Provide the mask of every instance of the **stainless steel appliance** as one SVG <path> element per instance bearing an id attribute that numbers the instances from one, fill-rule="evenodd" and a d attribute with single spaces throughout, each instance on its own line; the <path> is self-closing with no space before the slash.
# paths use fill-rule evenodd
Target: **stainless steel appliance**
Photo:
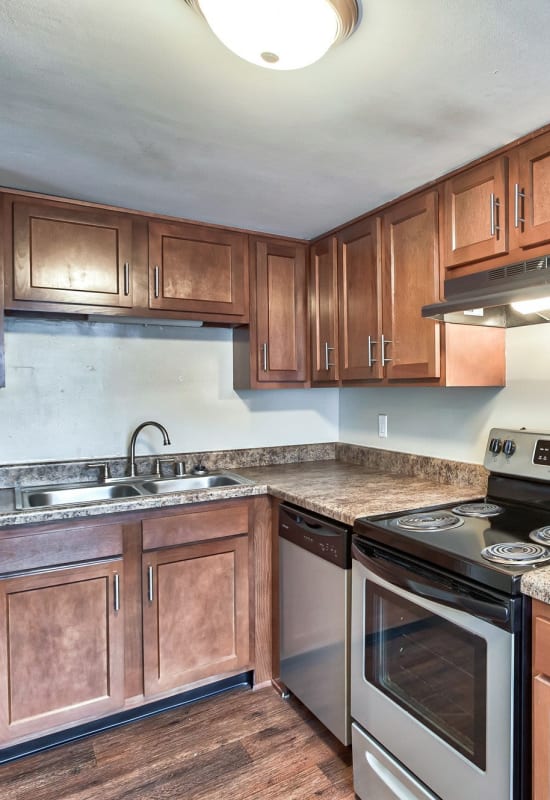
<path id="1" fill-rule="evenodd" d="M 520 593 L 521 575 L 550 563 L 550 434 L 492 429 L 484 462 L 490 471 L 487 498 L 474 502 L 357 520 L 353 539 L 352 638 L 352 702 L 354 777 L 356 792 L 362 800 L 426 799 L 461 800 L 472 797 L 488 800 L 528 800 L 530 793 L 530 601 Z"/>
<path id="2" fill-rule="evenodd" d="M 280 633 L 281 681 L 344 744 L 350 744 L 350 693 L 349 680 L 351 557 L 350 552 L 351 530 L 345 526 L 284 503 L 280 508 L 279 521 Z"/>

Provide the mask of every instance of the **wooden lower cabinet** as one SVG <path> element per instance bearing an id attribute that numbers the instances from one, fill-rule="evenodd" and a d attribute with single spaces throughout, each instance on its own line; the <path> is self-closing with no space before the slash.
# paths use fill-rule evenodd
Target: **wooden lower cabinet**
<path id="1" fill-rule="evenodd" d="M 182 688 L 189 684 L 222 674 L 250 667 L 249 619 L 248 535 L 234 537 L 144 553 L 143 560 L 144 594 L 143 619 L 144 653 L 144 681 L 145 695 L 152 695 Z"/>
<path id="2" fill-rule="evenodd" d="M 533 697 L 532 701 L 533 715 L 533 745 L 532 768 L 533 787 L 532 800 L 548 800 L 550 796 L 550 605 L 534 600 L 532 604 L 532 630 L 533 640 L 532 649 Z"/>
<path id="3" fill-rule="evenodd" d="M 0 601 L 3 612 L 0 616 L 0 743 L 6 743 L 79 721 L 100 716 L 122 708 L 124 701 L 124 624 L 120 590 L 123 566 L 121 557 L 103 562 L 31 572 L 4 578 L 0 582 Z"/>
<path id="4" fill-rule="evenodd" d="M 209 502 L 119 515 L 117 524 L 104 517 L 96 522 L 78 521 L 0 529 L 0 562 L 4 574 L 0 579 L 0 749 L 148 703 L 152 696 L 165 697 L 253 669 L 255 686 L 271 681 L 271 504 L 267 496 Z"/>

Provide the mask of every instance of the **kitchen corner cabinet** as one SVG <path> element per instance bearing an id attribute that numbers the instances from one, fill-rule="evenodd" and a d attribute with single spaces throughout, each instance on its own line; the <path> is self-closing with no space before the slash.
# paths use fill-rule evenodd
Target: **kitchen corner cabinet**
<path id="1" fill-rule="evenodd" d="M 326 386 L 338 385 L 339 377 L 338 290 L 337 265 L 337 239 L 333 236 L 312 245 L 310 252 L 310 266 L 309 289 L 310 311 L 311 375 L 313 384 Z"/>
<path id="2" fill-rule="evenodd" d="M 421 317 L 421 306 L 437 302 L 439 297 L 438 216 L 438 192 L 429 192 L 395 204 L 384 216 L 383 323 L 383 332 L 379 350 L 379 359 L 389 380 L 435 379 L 440 377 L 440 332 L 438 323 Z"/>
<path id="3" fill-rule="evenodd" d="M 219 508 L 198 510 L 191 513 L 145 521 L 143 525 L 143 599 L 144 691 L 146 697 L 173 691 L 226 673 L 243 671 L 250 668 L 249 582 L 249 517 L 246 503 Z"/>
<path id="4" fill-rule="evenodd" d="M 259 388 L 299 388 L 308 385 L 308 351 L 306 269 L 307 244 L 290 240 L 250 237 L 250 328 L 237 328 L 234 332 L 234 385 L 236 389 Z"/>
<path id="5" fill-rule="evenodd" d="M 444 226 L 443 235 L 445 267 L 450 268 L 506 254 L 509 246 L 508 225 L 508 157 L 501 156 L 458 174 L 446 181 L 444 185 Z"/>
<path id="6" fill-rule="evenodd" d="M 199 318 L 215 316 L 227 318 L 228 322 L 243 323 L 248 321 L 247 309 L 248 303 L 247 237 L 244 233 L 194 224 L 163 222 L 149 222 L 149 305 L 151 309 L 170 311 L 190 312 Z"/>
<path id="7" fill-rule="evenodd" d="M 7 215 L 11 216 L 12 226 L 6 225 L 6 230 L 11 229 L 13 237 L 10 250 L 6 255 L 6 264 L 13 260 L 12 287 L 13 300 L 31 302 L 35 304 L 55 304 L 63 306 L 101 306 L 115 308 L 132 307 L 132 219 L 130 215 L 86 206 L 22 198 L 7 202 Z"/>
<path id="8" fill-rule="evenodd" d="M 77 531 L 64 529 L 36 535 L 22 534 L 0 541 L 0 556 L 4 575 L 0 580 L 0 600 L 3 611 L 0 617 L 0 744 L 7 744 L 122 709 L 124 702 L 124 600 L 121 590 L 123 574 L 122 549 L 120 525 L 81 528 Z M 55 563 L 73 559 L 76 564 Z"/>
<path id="9" fill-rule="evenodd" d="M 532 765 L 533 787 L 532 800 L 547 800 L 550 796 L 550 605 L 534 600 L 532 604 L 533 646 L 533 696 L 532 703 L 533 715 L 532 724 L 533 742 Z"/>

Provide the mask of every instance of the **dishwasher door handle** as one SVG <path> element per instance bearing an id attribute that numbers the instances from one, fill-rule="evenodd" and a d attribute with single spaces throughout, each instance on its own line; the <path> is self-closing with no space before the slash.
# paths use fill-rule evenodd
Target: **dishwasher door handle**
<path id="1" fill-rule="evenodd" d="M 322 524 L 319 522 L 309 521 L 298 513 L 296 514 L 291 514 L 285 509 L 285 515 L 289 517 L 294 525 L 316 536 L 335 537 L 339 536 L 340 532 Z M 286 525 L 282 519 L 280 523 L 281 528 L 288 530 L 290 526 Z"/>

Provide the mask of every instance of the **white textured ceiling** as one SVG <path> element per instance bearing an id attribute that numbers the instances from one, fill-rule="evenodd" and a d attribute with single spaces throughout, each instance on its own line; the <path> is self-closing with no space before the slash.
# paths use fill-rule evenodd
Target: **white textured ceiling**
<path id="1" fill-rule="evenodd" d="M 311 237 L 328 229 L 550 121 L 550 2 L 539 0 L 363 0 L 363 22 L 353 37 L 314 66 L 295 72 L 275 72 L 252 66 L 225 50 L 183 0 L 0 0 L 0 184 L 253 229 Z"/>

